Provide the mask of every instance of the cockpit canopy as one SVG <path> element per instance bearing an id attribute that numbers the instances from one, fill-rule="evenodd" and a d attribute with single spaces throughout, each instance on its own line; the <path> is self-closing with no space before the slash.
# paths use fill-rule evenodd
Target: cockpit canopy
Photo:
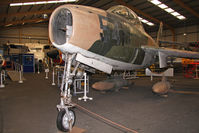
<path id="1" fill-rule="evenodd" d="M 143 31 L 144 29 L 142 23 L 140 22 L 138 16 L 130 9 L 126 7 L 121 5 L 116 5 L 118 6 L 114 6 L 108 9 L 107 12 L 119 15 L 119 16 L 123 17 L 132 23 L 139 26 Z"/>

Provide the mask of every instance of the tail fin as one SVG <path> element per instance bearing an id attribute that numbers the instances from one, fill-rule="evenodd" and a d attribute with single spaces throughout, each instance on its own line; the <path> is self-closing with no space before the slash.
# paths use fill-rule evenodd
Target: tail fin
<path id="1" fill-rule="evenodd" d="M 156 43 L 157 43 L 159 47 L 160 45 L 159 40 L 160 42 L 162 35 L 163 24 L 164 23 L 160 22 L 159 30 L 158 30 Z"/>

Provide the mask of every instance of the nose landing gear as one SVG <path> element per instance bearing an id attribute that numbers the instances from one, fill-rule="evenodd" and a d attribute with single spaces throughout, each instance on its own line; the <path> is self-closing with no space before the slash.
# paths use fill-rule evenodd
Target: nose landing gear
<path id="1" fill-rule="evenodd" d="M 73 76 L 74 78 L 77 69 L 79 65 L 79 63 L 78 62 L 72 73 L 71 72 L 71 65 L 73 60 L 75 56 L 75 54 L 71 55 L 67 55 L 66 57 L 64 69 L 64 72 L 62 80 L 61 89 L 60 87 L 61 93 L 60 104 L 58 105 L 57 106 L 59 112 L 57 118 L 57 128 L 62 131 L 65 132 L 71 131 L 73 126 L 74 126 L 76 118 L 75 112 L 71 109 L 74 107 L 74 103 L 73 105 L 71 100 L 72 98 L 72 96 L 70 90 L 70 85 L 71 85 L 73 81 Z"/>

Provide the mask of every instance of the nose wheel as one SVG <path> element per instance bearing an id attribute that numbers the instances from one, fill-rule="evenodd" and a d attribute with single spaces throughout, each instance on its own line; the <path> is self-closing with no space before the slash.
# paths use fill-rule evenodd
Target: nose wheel
<path id="1" fill-rule="evenodd" d="M 76 120 L 76 116 L 74 111 L 71 109 L 65 110 L 67 109 L 61 109 L 58 114 L 57 119 L 57 127 L 60 131 L 67 132 L 71 130 L 74 125 Z"/>

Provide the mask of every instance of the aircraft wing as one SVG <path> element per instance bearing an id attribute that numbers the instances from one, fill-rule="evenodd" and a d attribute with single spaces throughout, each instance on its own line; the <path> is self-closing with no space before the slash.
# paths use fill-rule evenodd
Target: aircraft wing
<path id="1" fill-rule="evenodd" d="M 187 44 L 186 43 L 182 43 L 169 41 L 164 41 L 160 40 L 159 43 L 162 44 L 166 44 L 180 46 L 178 45 L 183 46 L 187 46 Z"/>
<path id="2" fill-rule="evenodd" d="M 195 59 L 199 59 L 199 53 L 197 52 L 182 50 L 174 49 L 170 48 L 154 47 L 143 46 L 142 48 L 146 51 L 148 52 L 155 53 L 159 58 L 160 69 L 161 68 L 166 67 L 167 65 L 167 57 L 173 57 L 184 58 Z"/>

